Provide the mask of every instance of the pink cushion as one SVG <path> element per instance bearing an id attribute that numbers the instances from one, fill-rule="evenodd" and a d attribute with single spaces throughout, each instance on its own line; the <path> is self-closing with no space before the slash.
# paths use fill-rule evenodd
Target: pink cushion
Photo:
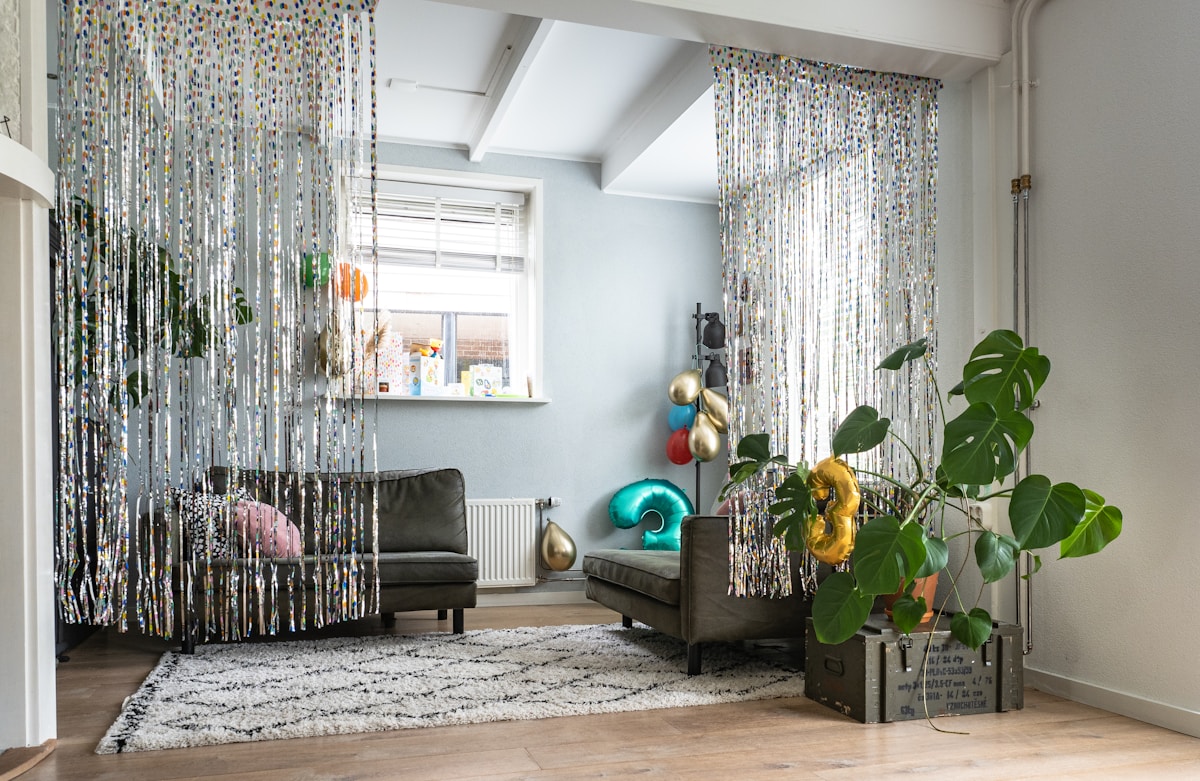
<path id="1" fill-rule="evenodd" d="M 271 505 L 253 501 L 243 500 L 237 502 L 234 507 L 233 524 L 238 535 L 244 542 L 254 545 L 263 556 L 292 557 L 301 555 L 303 548 L 301 536 L 297 527 L 282 513 Z"/>

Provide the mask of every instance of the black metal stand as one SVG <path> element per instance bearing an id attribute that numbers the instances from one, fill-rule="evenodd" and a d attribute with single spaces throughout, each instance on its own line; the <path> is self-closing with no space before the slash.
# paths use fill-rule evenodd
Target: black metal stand
<path id="1" fill-rule="evenodd" d="M 695 316 L 695 337 L 694 342 L 696 353 L 694 357 L 698 369 L 702 369 L 701 346 L 701 323 L 703 319 L 702 303 L 697 302 Z M 695 475 L 694 509 L 698 514 L 700 511 L 701 473 L 701 461 L 694 459 Z M 699 399 L 694 403 L 699 411 Z"/>
<path id="2" fill-rule="evenodd" d="M 714 351 L 704 355 L 704 347 L 713 350 L 723 350 L 725 346 L 725 330 L 718 313 L 705 313 L 701 302 L 697 302 L 694 317 L 695 325 L 695 352 L 693 358 L 696 368 L 701 371 L 701 385 L 706 388 L 723 386 L 727 384 L 727 375 L 725 367 L 721 364 L 719 355 Z M 694 504 L 696 513 L 702 512 L 700 505 L 701 499 L 701 462 L 697 459 L 695 463 L 695 485 Z M 707 372 L 701 369 L 705 360 L 710 362 Z M 701 406 L 699 397 L 694 403 L 698 413 Z M 701 328 L 703 322 L 709 322 L 708 326 Z M 709 333 L 709 327 L 714 327 L 713 333 Z"/>

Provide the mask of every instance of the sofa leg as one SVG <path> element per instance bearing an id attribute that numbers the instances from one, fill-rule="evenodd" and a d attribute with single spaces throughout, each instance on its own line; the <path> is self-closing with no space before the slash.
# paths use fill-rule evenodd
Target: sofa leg
<path id="1" fill-rule="evenodd" d="M 690 677 L 701 673 L 701 643 L 689 643 L 687 646 L 687 673 Z"/>
<path id="2" fill-rule="evenodd" d="M 396 624 L 396 617 L 394 612 L 382 612 L 380 615 L 383 628 L 393 628 Z"/>
<path id="3" fill-rule="evenodd" d="M 187 655 L 191 655 L 195 653 L 195 635 L 190 627 L 189 627 L 184 630 L 181 640 L 181 653 Z"/>
<path id="4" fill-rule="evenodd" d="M 630 616 L 622 615 L 622 626 L 627 629 L 632 628 L 633 624 L 633 620 Z"/>
<path id="5" fill-rule="evenodd" d="M 464 633 L 464 611 L 462 608 L 453 610 L 453 619 L 452 632 L 455 634 L 460 634 Z M 440 613 L 444 613 L 446 611 L 439 611 Z"/>
<path id="6" fill-rule="evenodd" d="M 448 619 L 448 611 L 444 609 L 437 611 L 437 620 L 442 621 Z"/>

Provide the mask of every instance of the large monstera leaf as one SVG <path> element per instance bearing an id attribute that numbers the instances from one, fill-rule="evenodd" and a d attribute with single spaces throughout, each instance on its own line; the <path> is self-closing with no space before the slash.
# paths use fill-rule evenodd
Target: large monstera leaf
<path id="1" fill-rule="evenodd" d="M 954 637 L 973 650 L 976 650 L 986 642 L 992 633 L 993 625 L 990 614 L 982 608 L 974 607 L 970 611 L 955 613 L 951 618 L 951 632 Z"/>
<path id="2" fill-rule="evenodd" d="M 786 457 L 782 455 L 770 455 L 770 435 L 765 433 L 757 433 L 744 436 L 738 443 L 736 454 L 740 460 L 729 467 L 730 480 L 721 490 L 719 497 L 723 501 L 742 484 L 764 470 L 771 470 L 788 466 Z M 807 476 L 807 468 L 801 463 L 796 465 L 796 469 L 801 473 L 802 479 Z"/>
<path id="3" fill-rule="evenodd" d="M 890 418 L 880 418 L 877 410 L 867 405 L 862 405 L 853 410 L 842 422 L 834 433 L 831 444 L 834 454 L 838 456 L 869 451 L 883 442 L 887 435 L 890 425 Z"/>
<path id="4" fill-rule="evenodd" d="M 897 349 L 877 365 L 876 369 L 898 370 L 906 363 L 924 356 L 928 349 L 928 338 L 922 338 L 914 342 L 905 345 Z"/>
<path id="5" fill-rule="evenodd" d="M 945 424 L 943 454 L 941 465 L 947 482 L 957 485 L 988 485 L 1013 473 L 1016 468 L 1018 455 L 1027 445 L 1033 434 L 1034 426 L 1023 413 L 1010 409 L 997 407 L 985 402 L 972 403 L 961 415 Z"/>
<path id="6" fill-rule="evenodd" d="M 894 593 L 900 586 L 911 580 L 926 561 L 925 537 L 923 527 L 916 523 L 901 524 L 899 520 L 891 516 L 881 516 L 872 519 L 862 526 L 855 539 L 854 560 L 854 573 L 859 591 L 874 595 Z"/>
<path id="7" fill-rule="evenodd" d="M 873 595 L 862 592 L 856 585 L 854 578 L 848 572 L 834 572 L 823 581 L 814 594 L 812 609 L 813 627 L 818 640 L 827 645 L 839 644 L 851 638 L 866 622 L 875 599 Z"/>
<path id="8" fill-rule="evenodd" d="M 805 529 L 806 521 L 816 514 L 816 505 L 806 479 L 807 473 L 796 472 L 790 475 L 775 489 L 775 502 L 769 506 L 768 510 L 779 518 L 773 528 L 773 534 L 784 539 L 785 546 L 790 550 L 803 550 L 805 546 Z"/>
<path id="9" fill-rule="evenodd" d="M 1123 523 L 1122 512 L 1118 508 L 1108 505 L 1103 497 L 1092 491 L 1083 488 L 1086 504 L 1084 517 L 1069 537 L 1061 541 L 1060 558 L 1080 557 L 1097 553 L 1113 540 L 1120 535 Z"/>
<path id="10" fill-rule="evenodd" d="M 1084 517 L 1086 508 L 1084 492 L 1072 483 L 1052 484 L 1047 477 L 1040 475 L 1028 475 L 1014 488 L 1009 506 L 1009 516 L 1015 538 L 1025 550 L 1033 550 L 1056 544 L 1070 536 Z"/>
<path id="11" fill-rule="evenodd" d="M 1037 348 L 1024 346 L 1019 334 L 1008 330 L 995 330 L 976 345 L 963 369 L 963 383 L 951 392 L 962 391 L 970 404 L 985 402 L 1000 410 L 1025 410 L 1032 406 L 1036 394 L 1047 378 L 1050 370 L 1050 362 Z"/>
<path id="12" fill-rule="evenodd" d="M 977 539 L 974 549 L 977 564 L 985 583 L 993 583 L 1007 576 L 1014 568 L 1020 549 L 1019 543 L 1012 537 L 984 530 Z"/>

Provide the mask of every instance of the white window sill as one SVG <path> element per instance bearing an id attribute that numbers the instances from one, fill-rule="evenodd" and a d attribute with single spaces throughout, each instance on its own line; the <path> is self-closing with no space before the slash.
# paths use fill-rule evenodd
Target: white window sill
<path id="1" fill-rule="evenodd" d="M 492 404 L 520 403 L 529 404 L 546 404 L 551 402 L 551 398 L 543 397 L 501 396 L 486 397 L 474 396 L 418 396 L 390 393 L 382 393 L 365 397 L 364 401 L 378 400 L 388 402 L 396 401 L 407 402 L 438 402 Z"/>

